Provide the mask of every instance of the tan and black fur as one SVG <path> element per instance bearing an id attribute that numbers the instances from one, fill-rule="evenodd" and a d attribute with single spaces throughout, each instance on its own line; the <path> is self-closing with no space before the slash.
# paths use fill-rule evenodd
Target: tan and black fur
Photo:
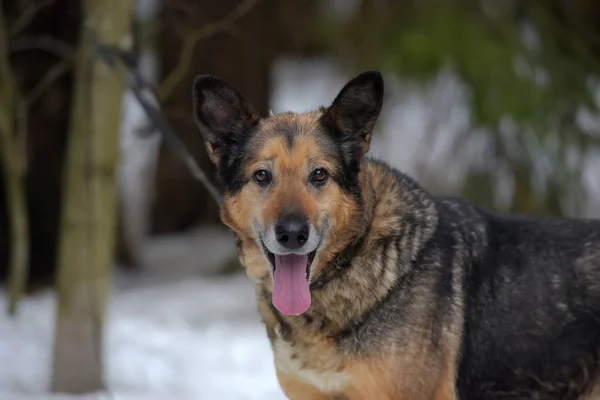
<path id="1" fill-rule="evenodd" d="M 218 78 L 200 75 L 194 82 L 194 108 L 197 123 L 226 190 L 221 211 L 222 220 L 237 236 L 240 259 L 256 286 L 258 305 L 272 345 L 278 380 L 289 399 L 438 399 L 585 399 L 599 382 L 600 360 L 600 221 L 538 218 L 490 213 L 460 199 L 434 197 L 408 177 L 378 161 L 365 158 L 372 131 L 383 103 L 383 80 L 378 72 L 365 72 L 347 83 L 330 106 L 311 112 L 259 116 L 243 96 Z M 272 305 L 273 265 L 263 238 L 279 219 L 290 212 L 302 215 L 320 240 L 308 273 L 312 303 L 308 311 L 298 316 L 283 315 Z"/>

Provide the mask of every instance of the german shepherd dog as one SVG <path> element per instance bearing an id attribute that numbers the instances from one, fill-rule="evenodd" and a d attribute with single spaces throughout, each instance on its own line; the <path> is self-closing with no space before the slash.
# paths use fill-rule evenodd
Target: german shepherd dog
<path id="1" fill-rule="evenodd" d="M 258 305 L 272 346 L 278 381 L 289 399 L 381 400 L 404 399 L 591 399 L 600 393 L 600 221 L 497 214 L 457 198 L 435 197 L 405 175 L 380 162 L 366 158 L 374 125 L 382 109 L 384 85 L 380 72 L 368 71 L 347 82 L 330 105 L 312 112 L 259 115 L 240 93 L 217 77 L 198 75 L 193 85 L 195 119 L 225 189 L 220 218 L 236 234 L 240 259 L 256 286 Z"/>

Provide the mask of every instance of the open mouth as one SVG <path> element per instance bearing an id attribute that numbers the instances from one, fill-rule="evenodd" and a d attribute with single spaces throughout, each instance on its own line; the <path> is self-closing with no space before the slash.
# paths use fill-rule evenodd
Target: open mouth
<path id="1" fill-rule="evenodd" d="M 308 280 L 310 276 L 310 268 L 314 259 L 316 254 L 316 250 L 304 255 L 294 254 L 280 255 L 272 253 L 263 244 L 263 248 L 272 266 L 274 283 L 272 298 L 273 305 L 283 314 L 288 315 L 299 315 L 307 311 L 311 303 L 311 296 L 309 288 Z"/>
<path id="2" fill-rule="evenodd" d="M 263 249 L 267 257 L 270 262 L 272 268 L 272 272 L 275 273 L 277 269 L 277 261 L 276 257 L 282 257 L 280 258 L 291 257 L 306 257 L 306 263 L 305 274 L 307 281 L 310 276 L 310 268 L 314 259 L 316 255 L 316 250 L 313 251 L 305 255 L 298 255 L 294 254 L 284 255 L 279 255 L 277 256 L 273 253 L 268 250 L 264 244 L 262 244 Z"/>

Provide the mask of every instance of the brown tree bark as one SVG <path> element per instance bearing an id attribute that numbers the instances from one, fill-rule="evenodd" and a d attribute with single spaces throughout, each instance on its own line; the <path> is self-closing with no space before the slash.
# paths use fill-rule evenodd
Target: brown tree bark
<path id="1" fill-rule="evenodd" d="M 58 283 L 59 300 L 56 322 L 52 387 L 54 392 L 83 393 L 104 389 L 103 336 L 106 304 L 114 256 L 117 210 L 117 193 L 116 174 L 119 157 L 119 131 L 123 93 L 123 74 L 116 74 L 94 55 L 91 43 L 91 34 L 103 44 L 124 47 L 131 41 L 130 24 L 132 0 L 86 0 L 84 11 L 84 20 L 76 65 L 76 82 L 63 187 L 64 192 L 60 236 Z"/>

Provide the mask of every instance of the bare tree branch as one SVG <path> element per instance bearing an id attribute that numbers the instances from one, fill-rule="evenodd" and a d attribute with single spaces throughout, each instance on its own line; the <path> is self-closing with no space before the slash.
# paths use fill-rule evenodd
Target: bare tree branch
<path id="1" fill-rule="evenodd" d="M 69 71 L 73 66 L 74 59 L 72 60 L 64 60 L 53 65 L 44 76 L 37 84 L 25 97 L 26 104 L 31 107 L 46 91 L 53 83 Z"/>
<path id="2" fill-rule="evenodd" d="M 42 0 L 39 2 L 31 2 L 30 4 L 13 24 L 8 28 L 7 32 L 9 38 L 14 36 L 23 30 L 26 26 L 30 24 L 37 14 L 45 8 L 53 4 L 57 0 Z"/>
<path id="3" fill-rule="evenodd" d="M 192 61 L 193 52 L 197 44 L 202 40 L 215 34 L 231 30 L 234 23 L 250 12 L 261 0 L 246 0 L 236 7 L 231 13 L 221 20 L 207 25 L 191 32 L 185 36 L 181 52 L 178 63 L 165 79 L 159 89 L 160 100 L 164 100 L 169 97 L 175 88 L 184 78 L 186 73 L 189 69 Z"/>
<path id="4" fill-rule="evenodd" d="M 20 92 L 17 93 L 16 112 L 16 128 L 17 138 L 16 136 L 18 151 L 19 149 L 20 163 L 19 168 L 23 177 L 28 169 L 27 143 L 28 137 L 28 106 L 24 97 Z"/>
<path id="5" fill-rule="evenodd" d="M 134 76 L 134 83 L 130 86 L 136 98 L 158 131 L 162 134 L 164 139 L 169 143 L 172 148 L 182 159 L 190 171 L 193 177 L 202 183 L 210 195 L 217 205 L 221 204 L 222 198 L 220 193 L 216 187 L 212 184 L 204 171 L 200 168 L 191 154 L 187 150 L 183 144 L 171 130 L 169 126 L 160 115 L 157 109 L 154 109 L 152 105 L 143 95 L 144 84 L 142 80 Z"/>
<path id="6" fill-rule="evenodd" d="M 38 50 L 45 51 L 62 59 L 62 60 L 49 69 L 46 74 L 37 84 L 25 97 L 25 101 L 28 107 L 36 102 L 43 93 L 58 79 L 70 70 L 75 60 L 76 50 L 71 45 L 67 43 L 47 35 L 40 36 L 28 36 L 11 40 L 9 52 L 14 52 L 32 50 Z M 39 4 L 37 10 L 43 5 Z M 28 8 L 33 9 L 33 5 Z"/>
<path id="7" fill-rule="evenodd" d="M 183 1 L 172 0 L 163 5 L 167 10 L 192 15 L 197 12 L 197 3 L 191 3 Z"/>
<path id="8" fill-rule="evenodd" d="M 47 35 L 43 35 L 41 36 L 28 36 L 11 40 L 9 52 L 16 52 L 30 50 L 40 50 L 45 51 L 58 57 L 67 60 L 71 60 L 74 58 L 76 51 L 70 44 Z"/>
<path id="9" fill-rule="evenodd" d="M 156 105 L 160 103 L 153 89 L 133 66 L 130 59 L 122 52 L 115 48 L 106 46 L 94 40 L 94 46 L 97 54 L 114 72 L 122 67 L 117 63 L 122 63 L 125 68 L 129 71 L 130 78 L 127 85 L 134 95 L 154 127 L 162 136 L 181 159 L 189 169 L 192 176 L 203 184 L 216 204 L 220 205 L 222 200 L 220 192 L 210 181 L 207 175 L 198 165 L 193 157 L 188 151 L 184 145 L 171 129 L 168 123 L 162 116 L 160 110 Z"/>
<path id="10" fill-rule="evenodd" d="M 0 171 L 4 176 L 11 243 L 11 248 L 9 264 L 8 305 L 9 314 L 14 314 L 17 308 L 17 304 L 23 293 L 27 282 L 29 249 L 28 217 L 26 205 L 26 198 L 23 181 L 23 170 L 24 160 L 20 160 L 19 156 L 25 154 L 24 144 L 27 118 L 26 109 L 18 89 L 13 71 L 7 57 L 0 57 L 0 106 L 0 137 L 3 166 Z M 7 37 L 2 9 L 0 6 L 0 49 L 5 49 L 7 45 Z"/>

